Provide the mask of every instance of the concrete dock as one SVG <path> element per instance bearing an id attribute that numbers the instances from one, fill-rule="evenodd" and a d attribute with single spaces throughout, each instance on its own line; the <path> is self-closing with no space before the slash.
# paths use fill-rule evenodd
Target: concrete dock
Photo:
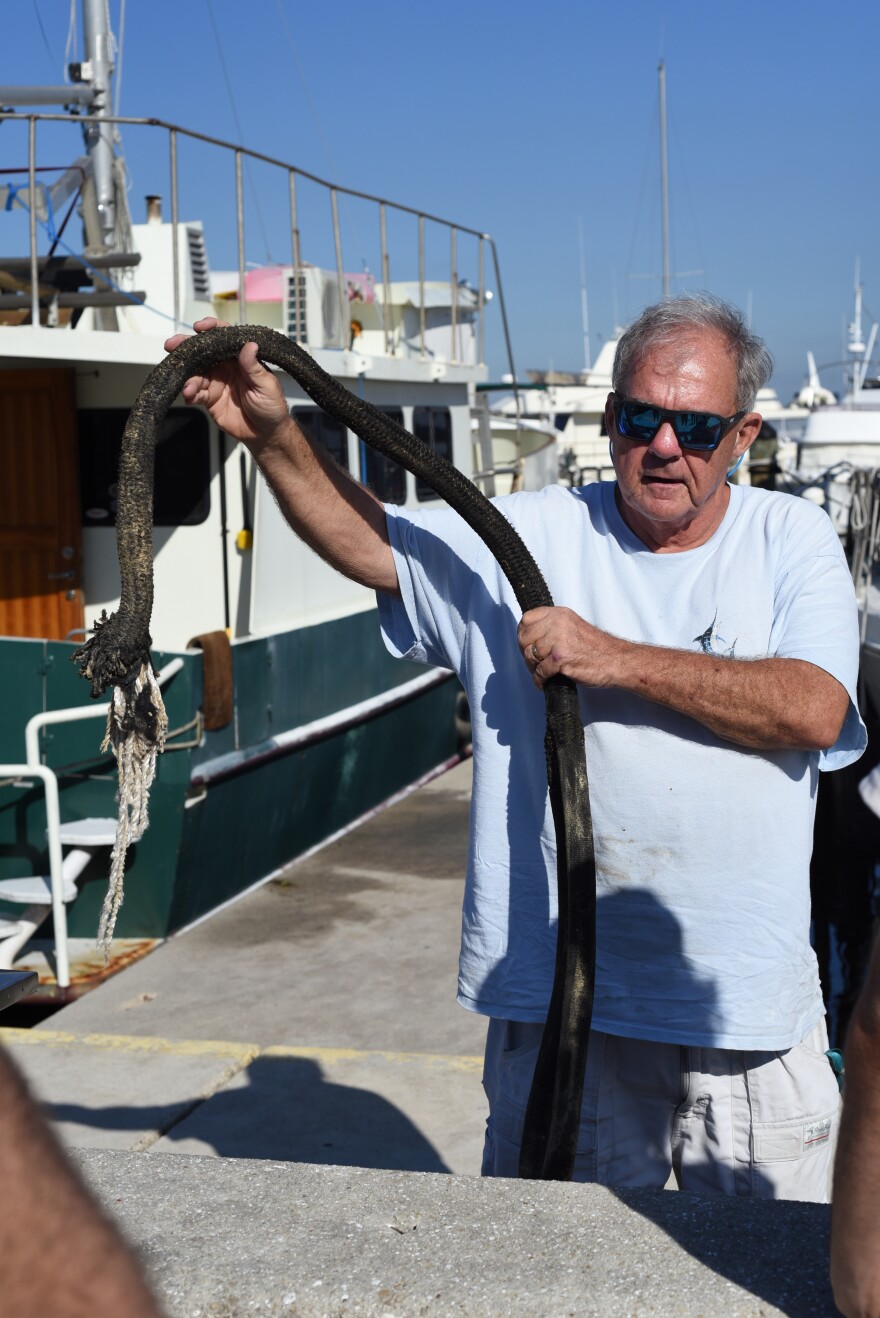
<path id="1" fill-rule="evenodd" d="M 456 1007 L 454 994 L 471 769 L 465 762 L 179 937 L 31 1030 L 0 1030 L 86 1179 L 141 1253 L 167 1314 L 225 1318 L 240 1314 L 499 1315 L 619 1314 L 746 1315 L 835 1313 L 827 1281 L 828 1209 L 807 1204 L 757 1203 L 672 1193 L 478 1179 L 486 1107 L 480 1084 L 484 1021 Z"/>

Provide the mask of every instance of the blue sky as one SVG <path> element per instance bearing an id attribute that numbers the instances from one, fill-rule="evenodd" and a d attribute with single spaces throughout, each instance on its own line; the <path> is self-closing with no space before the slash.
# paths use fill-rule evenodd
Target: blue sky
<path id="1" fill-rule="evenodd" d="M 880 317 L 880 172 L 872 161 L 877 143 L 876 67 L 880 38 L 880 5 L 860 0 L 838 9 L 810 0 L 742 0 L 738 5 L 620 0 L 614 4 L 448 1 L 442 5 L 347 0 L 308 5 L 298 0 L 126 0 L 120 113 L 161 118 L 266 152 L 340 183 L 409 204 L 491 233 L 498 245 L 517 367 L 579 368 L 583 362 L 578 225 L 583 226 L 593 354 L 615 326 L 661 293 L 657 63 L 662 52 L 667 67 L 672 265 L 675 271 L 701 271 L 675 280 L 673 287 L 706 287 L 746 308 L 777 359 L 775 385 L 786 399 L 800 384 L 809 347 L 820 363 L 839 362 L 845 323 L 851 314 L 854 262 L 860 256 L 866 307 Z M 5 13 L 0 80 L 10 83 L 60 82 L 68 24 L 69 0 L 20 0 Z M 254 170 L 248 184 L 248 259 L 289 259 L 285 207 Z M 132 131 L 124 138 L 134 179 L 131 209 L 142 220 L 144 192 L 167 192 L 167 175 Z M 351 204 L 342 211 L 346 268 L 375 265 L 372 215 Z M 199 218 L 213 196 L 217 167 L 185 162 L 184 213 Z M 234 265 L 234 249 L 219 229 L 226 202 L 215 205 L 216 244 L 208 233 L 212 265 Z M 416 275 L 412 234 L 393 256 L 395 278 Z M 488 340 L 490 368 L 505 369 L 497 311 Z M 306 235 L 307 258 L 330 260 L 315 230 Z M 829 367 L 822 380 L 839 388 L 840 368 Z M 121 0 L 109 0 L 118 36 Z"/>

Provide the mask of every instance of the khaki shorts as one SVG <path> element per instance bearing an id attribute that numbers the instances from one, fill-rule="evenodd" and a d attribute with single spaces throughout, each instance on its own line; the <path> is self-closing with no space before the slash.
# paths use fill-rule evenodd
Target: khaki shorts
<path id="1" fill-rule="evenodd" d="M 687 1047 L 625 1038 L 595 1031 L 591 1033 L 574 1180 L 618 1186 L 664 1187 L 672 1178 L 680 1190 L 829 1203 L 832 1164 L 839 1120 L 840 1098 L 836 1079 L 825 1055 L 827 1036 L 823 1021 L 799 1045 L 781 1053 Z M 493 1019 L 489 1023 L 483 1081 L 489 1105 L 482 1175 L 517 1177 L 522 1123 L 543 1026 Z"/>

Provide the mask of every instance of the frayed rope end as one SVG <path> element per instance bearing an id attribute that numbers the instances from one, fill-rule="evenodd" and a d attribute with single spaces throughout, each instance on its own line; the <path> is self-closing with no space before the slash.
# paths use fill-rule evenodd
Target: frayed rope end
<path id="1" fill-rule="evenodd" d="M 96 946 L 107 963 L 117 917 L 123 898 L 123 876 L 128 846 L 142 838 L 148 824 L 148 807 L 149 791 L 155 776 L 157 754 L 164 748 L 168 722 L 160 690 L 150 663 L 146 662 L 131 681 L 114 687 L 101 751 L 111 749 L 117 761 L 119 785 L 116 798 L 118 807 L 116 839 L 111 858 L 110 878 L 100 917 Z"/>

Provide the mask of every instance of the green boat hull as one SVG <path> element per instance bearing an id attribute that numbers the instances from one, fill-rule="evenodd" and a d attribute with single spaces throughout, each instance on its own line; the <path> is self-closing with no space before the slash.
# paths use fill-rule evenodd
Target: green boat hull
<path id="1" fill-rule="evenodd" d="M 392 659 L 381 644 L 375 610 L 318 625 L 236 643 L 232 648 L 233 716 L 226 727 L 203 733 L 195 720 L 203 699 L 203 658 L 198 652 L 183 655 L 183 668 L 169 680 L 164 692 L 171 733 L 151 790 L 149 829 L 128 854 L 124 902 L 115 928 L 118 939 L 160 939 L 207 914 L 456 756 L 460 746 L 455 717 L 460 688 L 452 675 L 385 708 L 363 710 L 363 705 L 426 674 L 424 667 Z M 87 686 L 68 659 L 74 646 L 58 642 L 0 639 L 0 679 L 8 695 L 0 714 L 0 752 L 4 763 L 23 763 L 26 721 L 37 713 L 90 704 Z M 41 757 L 58 775 L 62 821 L 115 815 L 115 763 L 99 750 L 104 724 L 97 718 L 43 728 Z M 20 783 L 0 791 L 0 879 L 48 872 L 44 797 L 41 785 Z M 107 881 L 108 851 L 96 852 L 79 883 L 79 896 L 68 906 L 68 933 L 71 938 L 94 938 Z M 291 731 L 352 711 L 336 730 L 320 729 L 299 745 Z M 175 656 L 154 652 L 157 670 Z"/>

